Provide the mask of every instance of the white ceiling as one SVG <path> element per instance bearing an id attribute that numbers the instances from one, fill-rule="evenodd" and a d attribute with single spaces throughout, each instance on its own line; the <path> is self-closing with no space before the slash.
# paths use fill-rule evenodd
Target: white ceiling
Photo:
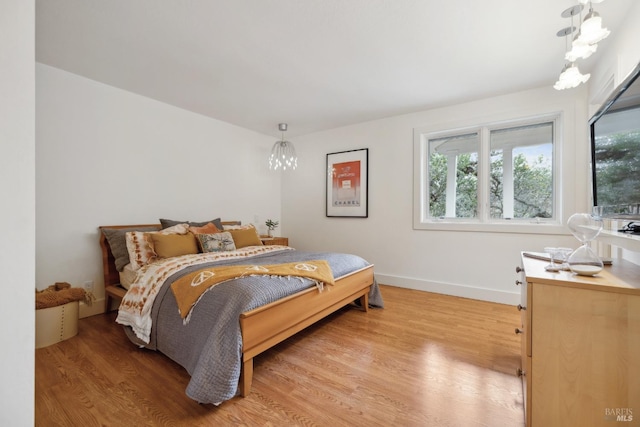
<path id="1" fill-rule="evenodd" d="M 565 40 L 556 36 L 558 31 L 572 22 L 560 16 L 562 11 L 575 4 L 577 0 L 183 0 L 36 0 L 36 61 L 264 134 L 278 136 L 277 123 L 289 122 L 289 137 L 350 124 L 553 84 L 564 65 Z M 614 36 L 633 0 L 610 0 L 593 6 Z M 590 70 L 599 52 L 578 64 L 583 72 Z M 607 39 L 600 44 L 606 49 Z"/>

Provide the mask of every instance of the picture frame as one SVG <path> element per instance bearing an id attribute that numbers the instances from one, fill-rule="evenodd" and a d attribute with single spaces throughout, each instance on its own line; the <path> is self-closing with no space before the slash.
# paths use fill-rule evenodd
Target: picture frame
<path id="1" fill-rule="evenodd" d="M 326 217 L 345 217 L 368 218 L 368 148 L 340 152 L 328 153 L 326 157 Z"/>

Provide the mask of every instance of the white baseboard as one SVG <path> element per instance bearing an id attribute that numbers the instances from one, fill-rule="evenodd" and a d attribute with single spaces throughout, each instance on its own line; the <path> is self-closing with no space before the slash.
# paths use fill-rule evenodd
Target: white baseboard
<path id="1" fill-rule="evenodd" d="M 480 288 L 463 285 L 439 282 L 435 282 L 398 276 L 394 276 L 375 273 L 375 278 L 379 284 L 386 284 L 393 286 L 442 294 L 498 303 L 510 305 L 517 305 L 520 301 L 520 293 L 516 292 L 508 292 L 494 289 Z"/>
<path id="2" fill-rule="evenodd" d="M 93 301 L 91 305 L 89 305 L 82 301 L 80 301 L 79 308 L 79 318 L 83 318 L 95 315 L 104 313 L 104 298 Z"/>
<path id="3" fill-rule="evenodd" d="M 399 276 L 394 276 L 375 273 L 376 280 L 381 284 L 436 293 L 504 304 L 511 305 L 516 305 L 520 303 L 520 294 L 492 289 L 480 288 L 463 285 L 429 281 Z M 79 305 L 79 318 L 83 318 L 104 313 L 104 298 L 94 301 L 90 306 L 81 301 Z"/>

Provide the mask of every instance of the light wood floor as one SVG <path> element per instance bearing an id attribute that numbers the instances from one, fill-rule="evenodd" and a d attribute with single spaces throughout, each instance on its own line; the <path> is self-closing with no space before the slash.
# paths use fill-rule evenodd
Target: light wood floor
<path id="1" fill-rule="evenodd" d="M 286 426 L 520 426 L 524 425 L 521 384 L 515 373 L 518 363 L 520 344 L 513 330 L 519 323 L 519 315 L 515 307 L 386 286 L 381 286 L 386 309 L 371 309 L 368 315 L 354 308 L 346 308 L 255 358 L 253 392 L 246 398 L 237 397 L 218 406 L 197 404 L 183 393 L 190 378 L 184 369 L 161 354 L 137 348 L 129 342 L 120 326 L 114 323 L 115 313 L 80 319 L 78 336 L 36 351 L 35 418 L 37 426 L 203 426 L 207 425 Z"/>

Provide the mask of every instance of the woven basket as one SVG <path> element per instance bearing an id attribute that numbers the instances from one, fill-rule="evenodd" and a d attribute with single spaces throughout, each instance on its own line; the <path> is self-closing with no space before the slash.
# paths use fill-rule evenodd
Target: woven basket
<path id="1" fill-rule="evenodd" d="M 66 340 L 78 334 L 79 304 L 77 300 L 59 306 L 41 309 L 36 309 L 36 348 L 41 348 Z"/>

